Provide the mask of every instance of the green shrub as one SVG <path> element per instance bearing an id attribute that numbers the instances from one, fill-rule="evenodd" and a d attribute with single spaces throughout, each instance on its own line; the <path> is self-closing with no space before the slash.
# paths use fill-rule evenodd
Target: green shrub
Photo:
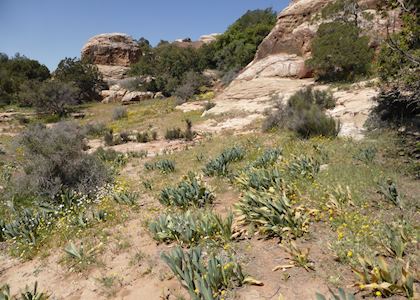
<path id="1" fill-rule="evenodd" d="M 186 101 L 194 96 L 200 92 L 200 88 L 204 86 L 209 86 L 209 82 L 208 78 L 200 73 L 195 72 L 193 71 L 189 71 L 184 75 L 184 79 L 182 80 L 182 84 L 175 90 L 174 95 L 175 96 L 185 101 Z"/>
<path id="2" fill-rule="evenodd" d="M 56 70 L 54 72 L 54 78 L 60 81 L 74 84 L 78 89 L 77 99 L 79 103 L 84 102 L 101 100 L 100 90 L 105 89 L 106 85 L 102 78 L 102 76 L 97 67 L 93 64 L 89 64 L 76 58 L 65 58 L 59 62 Z"/>
<path id="3" fill-rule="evenodd" d="M 299 207 L 296 208 L 291 205 L 289 200 L 284 193 L 281 195 L 274 195 L 268 192 L 259 192 L 251 191 L 245 193 L 236 206 L 236 210 L 239 216 L 239 225 L 249 226 L 250 225 L 254 226 L 258 231 L 267 236 L 276 236 L 283 239 L 285 235 L 289 235 L 292 237 L 300 237 L 306 232 L 309 220 L 308 216 L 304 213 L 304 209 Z"/>
<path id="4" fill-rule="evenodd" d="M 391 179 L 390 178 L 386 180 L 382 180 L 382 181 L 378 183 L 378 193 L 382 194 L 384 198 L 392 203 L 397 207 L 401 207 L 402 203 L 401 202 L 401 198 L 398 191 L 396 183 Z"/>
<path id="5" fill-rule="evenodd" d="M 306 177 L 310 179 L 312 179 L 319 173 L 320 169 L 320 162 L 312 157 L 304 156 L 306 155 L 300 155 L 302 156 L 296 157 L 289 163 L 288 168 L 289 174 L 290 174 L 295 177 L 300 177 L 298 176 Z"/>
<path id="6" fill-rule="evenodd" d="M 116 151 L 112 149 L 105 149 L 101 147 L 99 147 L 94 153 L 101 161 L 109 163 L 114 166 L 118 168 L 125 166 L 128 160 L 127 156 L 124 154 Z"/>
<path id="7" fill-rule="evenodd" d="M 136 134 L 136 138 L 137 142 L 142 143 L 148 143 L 150 141 L 150 137 L 148 132 L 141 132 Z"/>
<path id="8" fill-rule="evenodd" d="M 19 295 L 21 296 L 12 296 L 10 292 L 10 285 L 6 284 L 0 287 L 0 299 L 3 300 L 46 300 L 50 299 L 50 296 L 44 292 L 39 292 L 38 289 L 38 282 L 35 282 L 33 289 L 29 289 L 27 285 L 24 292 Z"/>
<path id="9" fill-rule="evenodd" d="M 88 123 L 82 127 L 82 133 L 87 136 L 95 137 L 99 137 L 105 134 L 109 130 L 105 124 L 103 123 Z"/>
<path id="10" fill-rule="evenodd" d="M 185 120 L 186 124 L 186 127 L 184 135 L 186 140 L 188 141 L 192 141 L 194 138 L 196 133 L 192 130 L 192 121 L 188 119 Z"/>
<path id="11" fill-rule="evenodd" d="M 281 170 L 277 168 L 272 168 L 268 169 L 249 169 L 240 173 L 236 176 L 235 181 L 242 189 L 247 190 L 253 189 L 258 190 L 268 190 L 271 188 L 283 188 L 284 182 L 284 176 Z"/>
<path id="12" fill-rule="evenodd" d="M 232 224 L 233 218 L 230 214 L 224 221 L 220 216 L 210 212 L 195 212 L 187 211 L 182 213 L 172 214 L 163 214 L 159 216 L 157 220 L 150 223 L 149 228 L 155 240 L 162 242 L 171 242 L 176 241 L 182 244 L 188 245 L 192 245 L 209 240 L 212 241 L 221 241 L 225 242 L 230 240 L 232 236 Z"/>
<path id="13" fill-rule="evenodd" d="M 115 107 L 112 114 L 112 118 L 114 121 L 123 119 L 128 117 L 128 113 L 126 108 L 124 107 Z"/>
<path id="14" fill-rule="evenodd" d="M 40 124 L 35 124 L 20 134 L 17 139 L 17 149 L 18 153 L 22 153 L 22 158 L 19 162 L 19 171 L 15 174 L 10 187 L 10 193 L 20 195 L 33 195 L 37 197 L 52 199 L 64 189 L 68 189 L 90 195 L 94 194 L 100 187 L 111 180 L 110 174 L 108 170 L 101 160 L 95 155 L 89 154 L 84 151 L 86 148 L 84 136 L 81 131 L 75 124 L 69 123 L 58 123 L 53 128 L 48 128 Z"/>
<path id="15" fill-rule="evenodd" d="M 210 255 L 206 262 L 204 255 L 200 247 L 192 248 L 187 252 L 183 252 L 182 248 L 178 247 L 168 254 L 163 253 L 162 258 L 167 264 L 175 275 L 182 283 L 185 289 L 189 292 L 191 299 L 198 300 L 200 299 L 211 300 L 219 299 L 220 295 L 222 295 L 222 291 L 242 285 L 246 279 L 239 264 L 230 258 L 225 258 L 218 256 Z"/>
<path id="16" fill-rule="evenodd" d="M 245 150 L 240 147 L 236 146 L 231 148 L 224 150 L 219 156 L 212 160 L 207 163 L 203 170 L 204 174 L 208 176 L 224 176 L 228 174 L 228 168 L 229 164 L 233 162 L 242 160 L 245 155 Z"/>
<path id="17" fill-rule="evenodd" d="M 166 174 L 171 173 L 175 171 L 175 162 L 171 160 L 165 159 L 152 163 L 145 163 L 144 165 L 146 170 L 154 170 L 156 169 L 160 171 L 161 173 Z"/>
<path id="18" fill-rule="evenodd" d="M 354 155 L 354 159 L 358 160 L 367 164 L 373 162 L 377 153 L 377 149 L 374 147 L 368 147 L 366 148 L 360 149 L 358 153 Z"/>
<path id="19" fill-rule="evenodd" d="M 184 136 L 181 129 L 179 128 L 174 128 L 170 129 L 167 129 L 165 135 L 165 139 L 167 140 L 171 140 L 182 139 Z"/>
<path id="20" fill-rule="evenodd" d="M 137 198 L 138 198 L 137 194 L 131 192 L 125 191 L 121 191 L 113 194 L 113 199 L 116 203 L 120 204 L 129 205 L 133 205 L 137 203 Z"/>
<path id="21" fill-rule="evenodd" d="M 104 134 L 104 142 L 106 146 L 112 146 L 114 145 L 114 141 L 113 130 L 111 129 L 109 130 L 107 130 Z"/>
<path id="22" fill-rule="evenodd" d="M 177 187 L 167 187 L 162 190 L 159 199 L 160 203 L 166 206 L 177 206 L 185 209 L 192 206 L 203 207 L 208 204 L 212 203 L 214 199 L 214 195 L 202 181 L 193 173 L 189 173 L 184 179 L 184 180 L 179 183 Z"/>
<path id="23" fill-rule="evenodd" d="M 309 138 L 315 136 L 335 137 L 339 134 L 340 124 L 331 117 L 327 116 L 324 111 L 335 107 L 335 101 L 330 92 L 312 90 L 311 86 L 295 93 L 291 96 L 286 106 L 279 99 L 272 112 L 266 119 L 263 125 L 263 130 L 266 131 L 276 127 L 283 128 L 287 128 L 295 132 L 303 138 Z"/>
<path id="24" fill-rule="evenodd" d="M 315 73 L 319 79 L 332 81 L 349 80 L 353 80 L 358 76 L 368 74 L 373 57 L 373 52 L 369 46 L 369 39 L 364 36 L 360 36 L 360 29 L 352 23 L 337 21 L 321 24 L 315 37 L 312 42 L 312 58 L 306 61 L 308 65 L 313 68 Z"/>

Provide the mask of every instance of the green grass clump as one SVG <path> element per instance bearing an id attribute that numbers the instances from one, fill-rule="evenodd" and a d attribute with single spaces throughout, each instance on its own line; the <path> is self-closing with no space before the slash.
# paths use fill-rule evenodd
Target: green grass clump
<path id="1" fill-rule="evenodd" d="M 203 207 L 208 204 L 212 203 L 214 199 L 214 194 L 208 188 L 194 173 L 190 172 L 184 179 L 184 180 L 179 183 L 177 187 L 167 187 L 162 190 L 159 199 L 160 203 L 166 206 L 176 206 L 185 209 L 192 206 Z"/>
<path id="2" fill-rule="evenodd" d="M 177 241 L 182 244 L 190 245 L 199 243 L 201 241 L 229 241 L 232 236 L 232 224 L 233 218 L 231 214 L 225 219 L 218 215 L 208 211 L 204 212 L 195 212 L 188 211 L 175 214 L 163 214 L 159 216 L 157 220 L 150 223 L 149 227 L 154 239 L 160 242 L 168 242 Z"/>
<path id="3" fill-rule="evenodd" d="M 207 163 L 203 170 L 204 174 L 208 176 L 224 176 L 228 174 L 228 168 L 229 164 L 233 162 L 242 160 L 245 155 L 245 150 L 238 146 L 236 146 L 231 148 L 224 150 L 219 156 L 212 160 Z"/>
<path id="4" fill-rule="evenodd" d="M 242 286 L 246 279 L 239 264 L 232 259 L 211 255 L 206 261 L 201 247 L 192 248 L 185 253 L 179 246 L 169 254 L 163 253 L 162 257 L 175 275 L 182 283 L 184 287 L 189 293 L 191 299 L 196 300 L 202 299 L 211 300 L 220 299 L 223 294 L 229 289 Z"/>
<path id="5" fill-rule="evenodd" d="M 156 169 L 160 171 L 161 173 L 166 174 L 171 173 L 175 171 L 175 162 L 171 160 L 165 159 L 152 163 L 145 163 L 144 165 L 147 171 L 148 170 L 154 170 Z"/>
<path id="6" fill-rule="evenodd" d="M 289 235 L 293 237 L 301 237 L 307 230 L 309 218 L 302 207 L 293 207 L 285 194 L 281 195 L 274 195 L 268 192 L 260 192 L 252 191 L 250 192 L 246 192 L 245 194 L 236 205 L 236 210 L 239 216 L 238 223 L 245 226 L 250 225 L 252 226 L 261 233 L 268 236 L 277 236 L 282 238 L 286 235 Z"/>

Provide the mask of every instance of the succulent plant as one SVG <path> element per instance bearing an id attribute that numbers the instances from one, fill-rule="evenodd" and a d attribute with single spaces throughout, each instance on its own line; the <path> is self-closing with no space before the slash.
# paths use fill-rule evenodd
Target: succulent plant
<path id="1" fill-rule="evenodd" d="M 256 168 L 266 168 L 273 165 L 275 163 L 276 163 L 279 158 L 282 154 L 282 149 L 273 149 L 269 148 L 271 149 L 266 149 L 264 153 L 254 161 L 251 165 L 251 167 Z"/>
<path id="2" fill-rule="evenodd" d="M 232 162 L 238 161 L 243 159 L 245 155 L 245 150 L 240 147 L 237 146 L 224 150 L 219 156 L 214 159 L 209 161 L 206 165 L 203 170 L 204 174 L 208 176 L 226 176 L 228 173 L 228 165 Z"/>

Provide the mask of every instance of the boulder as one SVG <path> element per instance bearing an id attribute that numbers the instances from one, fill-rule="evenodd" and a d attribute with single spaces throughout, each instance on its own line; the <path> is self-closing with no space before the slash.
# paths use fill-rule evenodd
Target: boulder
<path id="1" fill-rule="evenodd" d="M 99 65 L 97 65 L 98 69 L 98 70 L 102 75 L 104 79 L 108 84 L 108 85 L 112 85 L 116 82 L 127 77 L 128 72 L 130 69 L 129 67 L 119 66 Z"/>
<path id="2" fill-rule="evenodd" d="M 164 99 L 165 97 L 163 93 L 161 92 L 157 92 L 154 96 L 153 98 L 156 99 Z"/>
<path id="3" fill-rule="evenodd" d="M 154 93 L 150 92 L 133 91 L 131 92 L 127 92 L 121 100 L 122 104 L 128 104 L 132 102 L 138 102 L 143 100 L 152 99 L 153 99 Z"/>
<path id="4" fill-rule="evenodd" d="M 92 63 L 98 65 L 130 67 L 129 66 L 133 63 L 137 62 L 141 54 L 141 51 L 136 42 L 128 35 L 120 33 L 105 33 L 107 34 L 102 34 L 92 37 L 84 46 L 81 53 L 82 59 L 86 59 Z"/>
<path id="5" fill-rule="evenodd" d="M 203 44 L 208 44 L 213 42 L 217 40 L 217 37 L 221 35 L 220 33 L 212 33 L 214 34 L 204 35 L 200 36 L 199 41 L 205 43 Z"/>

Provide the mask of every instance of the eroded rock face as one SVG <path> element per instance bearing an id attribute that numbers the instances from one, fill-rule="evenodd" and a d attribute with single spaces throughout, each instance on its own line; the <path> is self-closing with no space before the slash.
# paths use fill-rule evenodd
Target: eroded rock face
<path id="1" fill-rule="evenodd" d="M 107 33 L 105 34 L 101 34 L 93 37 L 83 46 L 81 53 L 82 59 L 87 59 L 92 63 L 97 65 L 116 66 L 128 67 L 137 61 L 141 54 L 141 52 L 136 42 L 128 35 L 120 33 Z"/>

